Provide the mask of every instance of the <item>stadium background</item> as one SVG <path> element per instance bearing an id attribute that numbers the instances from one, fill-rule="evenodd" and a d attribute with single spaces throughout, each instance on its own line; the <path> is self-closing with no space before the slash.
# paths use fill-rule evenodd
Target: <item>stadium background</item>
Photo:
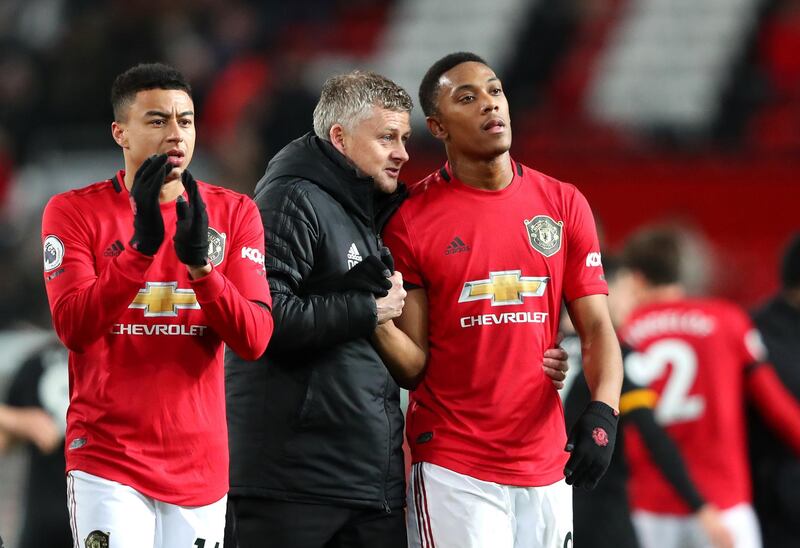
<path id="1" fill-rule="evenodd" d="M 698 233 L 696 283 L 751 308 L 777 289 L 780 250 L 798 227 L 800 148 L 800 0 L 323 0 L 170 0 L 1 0 L 0 13 L 0 249 L 6 258 L 0 275 L 0 394 L 24 355 L 41 341 L 49 320 L 41 275 L 40 214 L 46 199 L 54 193 L 109 177 L 121 166 L 121 155 L 110 137 L 108 93 L 114 75 L 139 61 L 162 60 L 180 68 L 192 82 L 198 114 L 198 148 L 192 168 L 197 177 L 250 193 L 272 155 L 287 142 L 311 129 L 311 113 L 325 77 L 355 67 L 375 69 L 405 86 L 414 97 L 425 68 L 446 52 L 469 49 L 485 57 L 502 78 L 511 106 L 515 159 L 578 186 L 587 196 L 603 229 L 606 253 L 613 252 L 633 229 L 646 223 L 665 221 L 680 224 Z M 21 502 L 22 452 L 0 457 L 0 533 L 11 547 Z M 440 165 L 444 157 L 442 148 L 428 136 L 417 107 L 409 161 L 400 178 L 413 182 Z"/>

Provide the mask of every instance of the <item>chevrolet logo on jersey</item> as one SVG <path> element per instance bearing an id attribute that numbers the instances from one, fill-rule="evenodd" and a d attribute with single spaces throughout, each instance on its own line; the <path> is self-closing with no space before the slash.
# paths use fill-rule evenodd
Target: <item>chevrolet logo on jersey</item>
<path id="1" fill-rule="evenodd" d="M 143 309 L 145 317 L 177 317 L 179 309 L 200 309 L 194 290 L 177 288 L 177 282 L 146 282 L 145 288 L 139 290 L 138 294 L 128 308 Z"/>
<path id="2" fill-rule="evenodd" d="M 521 276 L 521 270 L 510 270 L 506 271 L 490 272 L 490 279 L 466 282 L 458 302 L 467 302 L 485 299 L 490 299 L 492 306 L 500 306 L 522 304 L 524 297 L 538 297 L 544 294 L 549 277 L 527 277 Z"/>

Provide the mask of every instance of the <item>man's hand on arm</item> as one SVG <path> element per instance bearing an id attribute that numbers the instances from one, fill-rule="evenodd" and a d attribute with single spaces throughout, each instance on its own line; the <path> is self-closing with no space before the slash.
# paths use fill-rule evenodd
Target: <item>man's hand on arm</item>
<path id="1" fill-rule="evenodd" d="M 395 319 L 378 325 L 373 335 L 373 343 L 384 362 L 395 380 L 401 387 L 413 390 L 423 378 L 427 362 L 428 347 L 427 306 L 427 297 L 423 288 L 409 290 L 406 296 L 401 315 Z"/>
<path id="2" fill-rule="evenodd" d="M 383 324 L 395 318 L 399 317 L 402 313 L 407 293 L 403 287 L 402 276 L 401 272 L 395 272 L 388 279 L 391 283 L 391 287 L 385 297 L 376 298 L 377 317 L 378 325 Z"/>
<path id="3" fill-rule="evenodd" d="M 594 488 L 610 464 L 615 442 L 618 418 L 619 399 L 622 385 L 623 373 L 620 347 L 609 316 L 606 295 L 591 295 L 576 299 L 569 304 L 569 313 L 581 340 L 584 373 L 593 399 L 579 418 L 571 432 L 565 450 L 572 453 L 565 469 L 566 482 L 571 485 Z"/>

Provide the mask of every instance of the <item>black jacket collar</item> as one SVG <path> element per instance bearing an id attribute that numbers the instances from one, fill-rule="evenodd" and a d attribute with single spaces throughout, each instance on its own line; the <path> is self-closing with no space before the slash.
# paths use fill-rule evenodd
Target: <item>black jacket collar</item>
<path id="1" fill-rule="evenodd" d="M 291 177 L 301 178 L 317 185 L 329 194 L 347 210 L 367 224 L 375 224 L 378 231 L 407 195 L 406 186 L 401 184 L 391 196 L 375 191 L 373 178 L 362 176 L 332 144 L 319 138 L 313 133 L 308 133 L 290 143 L 275 155 L 268 165 L 265 174 L 256 187 L 256 196 L 270 183 L 280 178 Z"/>

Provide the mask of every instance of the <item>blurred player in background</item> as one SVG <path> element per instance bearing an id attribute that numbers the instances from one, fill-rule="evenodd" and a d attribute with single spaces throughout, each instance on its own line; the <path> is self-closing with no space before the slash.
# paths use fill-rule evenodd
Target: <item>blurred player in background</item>
<path id="1" fill-rule="evenodd" d="M 16 546 L 20 548 L 68 548 L 73 546 L 66 503 L 67 497 L 64 476 L 65 463 L 64 450 L 64 435 L 66 427 L 66 412 L 69 400 L 67 361 L 67 350 L 59 343 L 53 339 L 23 362 L 15 374 L 9 386 L 5 405 L 0 405 L 0 453 L 17 441 L 26 442 L 29 457 L 24 490 L 25 502 L 22 524 Z"/>
<path id="2" fill-rule="evenodd" d="M 125 168 L 105 181 L 52 197 L 43 216 L 44 278 L 56 333 L 69 350 L 70 404 L 67 416 L 66 456 L 69 508 L 75 545 L 112 548 L 175 547 L 219 548 L 222 544 L 228 483 L 228 451 L 223 381 L 223 345 L 251 359 L 262 354 L 271 335 L 270 297 L 264 268 L 263 229 L 256 205 L 245 196 L 195 180 L 188 171 L 195 144 L 194 108 L 189 86 L 180 73 L 162 64 L 137 65 L 117 77 L 110 93 L 115 116 L 111 133 L 123 152 Z"/>
<path id="3" fill-rule="evenodd" d="M 754 548 L 762 546 L 758 522 L 752 507 L 745 432 L 745 399 L 748 392 L 767 421 L 791 446 L 795 452 L 800 452 L 800 407 L 779 381 L 772 367 L 765 363 L 766 355 L 759 336 L 746 314 L 735 305 L 718 299 L 689 297 L 682 280 L 688 242 L 685 233 L 670 227 L 639 230 L 626 244 L 623 255 L 624 277 L 635 307 L 621 331 L 622 340 L 638 353 L 625 359 L 626 372 L 631 380 L 658 393 L 655 417 L 678 445 L 702 497 L 720 509 L 725 524 L 732 533 L 736 548 Z M 631 502 L 634 508 L 634 524 L 643 548 L 701 547 L 709 544 L 690 512 L 691 509 L 653 463 L 640 437 L 632 430 L 625 443 L 631 475 Z"/>
<path id="4" fill-rule="evenodd" d="M 651 458 L 665 478 L 695 515 L 699 524 L 715 548 L 730 548 L 734 545 L 730 533 L 721 521 L 719 511 L 701 496 L 688 474 L 685 463 L 674 442 L 656 422 L 654 412 L 657 396 L 653 390 L 636 385 L 625 375 L 620 400 L 620 417 L 623 428 L 618 431 L 613 457 L 608 470 L 594 490 L 576 489 L 573 493 L 574 527 L 577 546 L 588 548 L 638 548 L 639 544 L 633 528 L 627 490 L 628 470 L 624 452 L 626 430 L 635 429 L 646 447 Z M 582 369 L 579 340 L 567 316 L 562 316 L 562 329 L 565 335 L 562 345 L 570 354 L 569 379 L 563 392 L 565 417 L 568 428 L 572 426 L 590 399 L 590 394 Z M 631 311 L 631 296 L 625 285 L 628 276 L 618 277 L 619 266 L 616 260 L 604 256 L 603 263 L 604 271 L 609 287 L 609 309 L 614 326 L 619 326 Z M 631 354 L 630 349 L 623 345 L 623 361 Z"/>
<path id="5" fill-rule="evenodd" d="M 761 522 L 765 547 L 770 548 L 780 548 L 788 546 L 800 546 L 800 461 L 795 451 L 773 432 L 764 427 L 764 422 L 756 413 L 751 413 L 750 450 L 752 461 L 755 509 Z M 762 336 L 770 358 L 780 379 L 792 393 L 796 399 L 800 399 L 800 234 L 796 234 L 787 247 L 781 264 L 781 291 L 753 315 L 753 319 Z"/>
<path id="6" fill-rule="evenodd" d="M 572 543 L 572 505 L 570 484 L 593 487 L 606 469 L 613 451 L 622 371 L 619 347 L 608 314 L 597 235 L 587 202 L 575 188 L 521 165 L 510 158 L 511 132 L 508 105 L 500 80 L 481 58 L 471 53 L 455 53 L 440 59 L 429 69 L 420 86 L 420 100 L 431 133 L 445 144 L 448 160 L 445 166 L 419 183 L 383 233 L 409 290 L 402 316 L 379 332 L 378 345 L 387 363 L 402 364 L 414 389 L 407 417 L 407 434 L 414 462 L 408 497 L 408 525 L 410 546 L 509 547 L 564 548 Z M 567 440 L 559 396 L 543 371 L 543 352 L 556 341 L 561 301 L 565 299 L 582 340 L 592 399 Z"/>

